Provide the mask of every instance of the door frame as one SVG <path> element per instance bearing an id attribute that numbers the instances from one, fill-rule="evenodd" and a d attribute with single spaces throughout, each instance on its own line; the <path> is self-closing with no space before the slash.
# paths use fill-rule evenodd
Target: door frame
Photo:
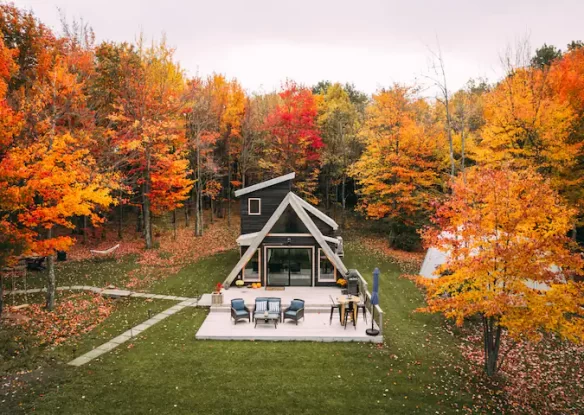
<path id="1" fill-rule="evenodd" d="M 315 260 L 314 262 L 315 254 L 315 246 L 311 245 L 264 245 L 263 257 L 263 261 L 265 280 L 265 286 L 269 286 L 268 256 L 267 249 L 275 249 L 273 248 L 282 249 L 292 249 L 299 248 L 311 249 L 311 275 L 310 279 L 311 283 L 310 287 L 315 286 Z M 289 275 L 289 284 L 284 287 L 290 287 L 290 274 Z M 288 269 L 288 274 L 290 272 Z"/>

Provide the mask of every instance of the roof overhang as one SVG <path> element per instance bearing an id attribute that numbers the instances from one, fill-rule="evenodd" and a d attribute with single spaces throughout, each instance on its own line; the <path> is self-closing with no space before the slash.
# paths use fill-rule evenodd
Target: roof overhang
<path id="1" fill-rule="evenodd" d="M 253 233 L 243 234 L 239 236 L 236 240 L 237 244 L 241 246 L 247 246 L 251 244 L 251 243 L 257 235 L 257 231 Z"/>
<path id="2" fill-rule="evenodd" d="M 235 191 L 235 196 L 238 197 L 250 193 L 272 186 L 283 182 L 291 180 L 295 178 L 295 172 L 294 172 L 281 176 L 262 182 L 256 184 L 239 190 Z"/>

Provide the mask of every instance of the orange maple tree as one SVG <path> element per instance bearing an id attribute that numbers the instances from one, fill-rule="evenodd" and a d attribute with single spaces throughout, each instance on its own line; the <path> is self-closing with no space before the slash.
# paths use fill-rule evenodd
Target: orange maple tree
<path id="1" fill-rule="evenodd" d="M 568 140 L 576 160 L 569 171 L 561 178 L 566 181 L 564 195 L 569 202 L 579 210 L 579 219 L 580 224 L 584 223 L 584 48 L 580 47 L 572 50 L 564 55 L 561 59 L 555 61 L 550 70 L 550 83 L 554 92 L 560 100 L 567 102 L 575 113 L 576 121 L 574 126 L 569 133 Z"/>
<path id="2" fill-rule="evenodd" d="M 474 159 L 481 164 L 496 165 L 503 162 L 518 168 L 533 167 L 550 179 L 556 189 L 562 191 L 571 186 L 570 180 L 565 178 L 570 177 L 580 149 L 578 144 L 571 141 L 570 136 L 574 121 L 574 112 L 568 103 L 554 94 L 547 69 L 519 68 L 511 71 L 484 99 L 484 110 L 485 124 L 480 133 L 480 143 L 474 149 Z"/>
<path id="3" fill-rule="evenodd" d="M 3 155 L 0 167 L 4 190 L 10 194 L 11 205 L 7 208 L 12 227 L 26 238 L 28 251 L 48 259 L 47 295 L 46 306 L 50 311 L 54 307 L 56 283 L 53 256 L 56 250 L 67 250 L 73 242 L 72 238 L 54 232 L 56 227 L 74 228 L 73 219 L 77 216 L 89 216 L 95 224 L 102 222 L 97 210 L 109 207 L 112 201 L 108 191 L 112 186 L 109 176 L 101 174 L 90 152 L 92 140 L 91 135 L 93 122 L 82 79 L 72 68 L 78 63 L 77 58 L 69 54 L 70 50 L 63 41 L 58 41 L 30 15 L 17 12 L 9 6 L 2 6 L 0 17 L 0 26 L 4 27 L 10 18 L 12 30 L 21 34 L 12 38 L 10 54 L 14 60 L 8 86 L 11 104 L 22 120 L 18 134 L 13 134 L 12 143 Z M 2 53 L 3 59 L 9 55 Z M 24 66 L 16 63 L 23 62 Z"/>
<path id="4" fill-rule="evenodd" d="M 350 173 L 359 185 L 360 202 L 359 207 L 368 218 L 377 219 L 387 218 L 392 225 L 392 239 L 397 236 L 397 224 L 411 225 L 422 216 L 430 213 L 432 198 L 438 194 L 440 163 L 440 143 L 443 138 L 442 130 L 425 123 L 423 114 L 428 113 L 429 108 L 423 101 L 414 99 L 412 88 L 397 86 L 373 96 L 373 103 L 367 110 L 367 117 L 361 133 L 366 147 L 360 158 L 351 168 Z"/>
<path id="5" fill-rule="evenodd" d="M 188 163 L 186 153 L 184 132 L 180 117 L 181 97 L 184 86 L 184 81 L 181 69 L 173 60 L 173 50 L 161 43 L 145 49 L 140 43 L 137 50 L 127 49 L 123 53 L 125 76 L 123 89 L 114 106 L 115 110 L 108 118 L 117 125 L 117 136 L 116 143 L 128 168 L 127 174 L 133 175 L 133 182 L 141 196 L 140 200 L 146 247 L 152 249 L 153 241 L 151 215 L 181 207 L 183 202 L 187 198 L 193 183 L 188 177 Z"/>
<path id="6" fill-rule="evenodd" d="M 436 280 L 418 277 L 416 281 L 426 288 L 427 306 L 418 310 L 425 312 L 440 312 L 461 326 L 466 318 L 479 315 L 483 326 L 485 372 L 492 376 L 498 369 L 501 338 L 505 330 L 514 339 L 525 338 L 535 341 L 540 339 L 542 331 L 556 332 L 568 340 L 584 342 L 584 321 L 579 316 L 584 305 L 584 284 L 574 281 L 573 276 L 583 271 L 584 263 L 580 255 L 573 253 L 574 243 L 566 236 L 572 224 L 574 210 L 567 208 L 549 182 L 531 168 L 520 171 L 504 168 L 474 167 L 467 172 L 466 182 L 459 176 L 452 185 L 452 194 L 437 211 L 434 220 L 435 227 L 427 229 L 424 234 L 425 243 L 446 253 L 447 261 L 436 272 Z"/>

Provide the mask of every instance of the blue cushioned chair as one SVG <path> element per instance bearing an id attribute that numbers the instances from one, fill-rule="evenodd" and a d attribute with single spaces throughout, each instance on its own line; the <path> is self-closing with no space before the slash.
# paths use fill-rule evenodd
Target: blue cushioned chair
<path id="1" fill-rule="evenodd" d="M 231 299 L 231 316 L 234 320 L 234 325 L 239 320 L 247 318 L 249 323 L 250 319 L 250 310 L 246 307 L 243 299 L 240 298 L 236 299 Z"/>
<path id="2" fill-rule="evenodd" d="M 253 313 L 253 317 L 252 317 L 255 321 L 256 316 L 262 317 L 266 311 L 268 310 L 267 306 L 268 298 L 266 297 L 257 297 L 255 300 L 254 308 Z"/>
<path id="3" fill-rule="evenodd" d="M 282 322 L 282 315 L 281 298 L 273 297 L 269 297 L 268 300 L 268 314 L 273 315 L 277 314 L 279 318 L 279 322 Z"/>
<path id="4" fill-rule="evenodd" d="M 304 312 L 305 308 L 304 307 L 305 303 L 304 300 L 298 299 L 293 299 L 289 307 L 284 310 L 283 316 L 284 322 L 287 318 L 294 320 L 298 326 L 298 320 L 304 317 Z"/>

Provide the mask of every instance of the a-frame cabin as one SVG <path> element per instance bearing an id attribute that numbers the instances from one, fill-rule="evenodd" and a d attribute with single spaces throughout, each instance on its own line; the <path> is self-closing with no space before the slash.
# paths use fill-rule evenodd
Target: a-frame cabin
<path id="1" fill-rule="evenodd" d="M 240 250 L 240 259 L 225 281 L 223 286 L 228 287 L 240 278 L 246 283 L 260 282 L 264 286 L 335 286 L 337 278 L 346 277 L 347 269 L 341 260 L 342 250 L 342 239 L 337 236 L 338 226 L 334 220 L 296 195 L 292 191 L 292 182 L 296 173 L 291 173 L 238 190 L 234 194 L 240 198 L 241 214 L 241 233 L 237 240 Z"/>

